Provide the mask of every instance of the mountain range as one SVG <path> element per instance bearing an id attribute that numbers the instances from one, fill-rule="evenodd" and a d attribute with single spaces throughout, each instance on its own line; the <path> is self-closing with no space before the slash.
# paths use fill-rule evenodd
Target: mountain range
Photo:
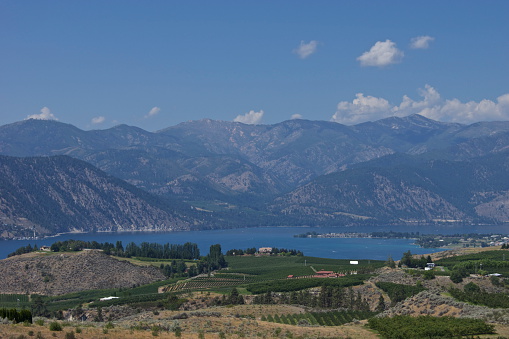
<path id="1" fill-rule="evenodd" d="M 471 223 L 496 223 L 509 221 L 509 122 L 483 122 L 467 125 L 434 121 L 419 115 L 403 116 L 349 126 L 323 121 L 291 120 L 272 125 L 251 125 L 207 119 L 187 122 L 155 132 L 149 132 L 136 127 L 121 125 L 109 129 L 85 131 L 57 121 L 27 120 L 0 126 L 0 163 L 3 178 L 0 199 L 0 217 L 4 219 L 4 237 L 25 234 L 14 229 L 38 228 L 45 234 L 75 230 L 158 229 L 193 229 L 266 225 L 321 225 L 458 222 Z M 139 199 L 134 210 L 118 204 L 122 196 Z M 91 183 L 95 184 L 97 196 L 88 196 L 79 190 Z M 112 204 L 102 210 L 94 203 L 100 196 Z M 46 186 L 63 193 L 58 195 L 43 191 Z M 76 196 L 82 197 L 81 207 L 76 211 Z M 24 172 L 24 179 L 14 178 Z M 23 184 L 35 189 L 30 192 Z M 95 173 L 93 177 L 82 173 Z M 109 196 L 116 191 L 117 197 Z"/>

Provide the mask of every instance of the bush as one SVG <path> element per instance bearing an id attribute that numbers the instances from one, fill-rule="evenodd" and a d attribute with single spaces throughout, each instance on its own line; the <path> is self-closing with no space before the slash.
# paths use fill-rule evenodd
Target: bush
<path id="1" fill-rule="evenodd" d="M 463 277 L 461 273 L 457 271 L 452 271 L 450 276 L 450 280 L 454 283 L 461 283 L 463 281 Z"/>
<path id="2" fill-rule="evenodd" d="M 60 323 L 55 321 L 53 322 L 51 322 L 49 326 L 50 331 L 62 331 L 62 327 Z"/>

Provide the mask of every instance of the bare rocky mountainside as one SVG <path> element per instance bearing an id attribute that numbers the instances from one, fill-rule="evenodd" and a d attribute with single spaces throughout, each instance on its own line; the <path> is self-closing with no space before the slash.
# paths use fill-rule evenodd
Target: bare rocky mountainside
<path id="1" fill-rule="evenodd" d="M 144 267 L 115 259 L 96 250 L 92 250 L 74 253 L 64 253 L 48 255 L 42 254 L 16 256 L 0 261 L 0 270 L 2 274 L 2 293 L 23 294 L 60 295 L 73 292 L 97 289 L 122 288 L 129 288 L 165 279 L 164 275 L 157 268 L 150 266 Z"/>
<path id="2" fill-rule="evenodd" d="M 184 205 L 164 200 L 139 189 L 121 180 L 112 177 L 85 162 L 65 156 L 25 158 L 19 158 L 0 156 L 0 219 L 2 223 L 0 227 L 2 237 L 44 235 L 66 232 L 155 230 L 185 230 L 198 221 L 185 215 L 191 209 Z"/>
<path id="3" fill-rule="evenodd" d="M 346 222 L 353 219 L 378 222 L 380 220 L 399 220 L 403 222 L 452 222 L 456 221 L 469 222 L 481 222 L 486 219 L 496 222 L 508 222 L 507 214 L 509 209 L 508 193 L 509 189 L 509 152 L 505 151 L 495 155 L 480 157 L 473 161 L 428 160 L 413 156 L 403 155 L 393 155 L 355 166 L 347 170 L 322 176 L 303 186 L 287 194 L 277 198 L 271 208 L 277 213 L 302 215 L 307 215 L 311 221 L 318 219 L 329 223 L 342 219 Z"/>
<path id="4" fill-rule="evenodd" d="M 3 237 L 23 235 L 6 226 L 34 227 L 41 232 L 55 233 L 75 230 L 164 229 L 212 228 L 263 225 L 318 225 L 400 223 L 429 223 L 451 221 L 493 223 L 509 221 L 509 175 L 507 163 L 509 144 L 509 122 L 484 122 L 468 125 L 437 122 L 418 115 L 403 118 L 391 118 L 350 126 L 324 121 L 293 120 L 271 125 L 248 125 L 240 123 L 209 120 L 191 121 L 155 132 L 124 125 L 104 130 L 83 131 L 73 126 L 55 121 L 27 120 L 0 127 L 0 155 L 20 157 L 51 157 L 47 162 L 62 162 L 62 155 L 85 161 L 89 165 L 69 171 L 67 165 L 41 170 L 46 165 L 43 160 L 1 159 L 4 181 L 0 197 L 0 217 L 4 219 Z M 111 182 L 101 181 L 89 173 L 100 173 Z M 110 198 L 99 199 L 106 191 Z M 113 182 L 123 189 L 112 189 Z M 23 170 L 16 169 L 28 160 Z M 96 189 L 83 190 L 96 184 Z M 22 180 L 17 176 L 26 171 Z M 100 192 L 96 197 L 90 192 Z"/>

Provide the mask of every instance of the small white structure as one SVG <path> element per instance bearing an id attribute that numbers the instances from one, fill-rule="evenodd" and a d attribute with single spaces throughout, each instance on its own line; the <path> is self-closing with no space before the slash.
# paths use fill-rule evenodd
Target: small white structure
<path id="1" fill-rule="evenodd" d="M 111 297 L 106 297 L 98 299 L 101 301 L 106 301 L 116 299 L 120 298 L 119 297 L 109 296 Z"/>
<path id="2" fill-rule="evenodd" d="M 360 262 L 356 261 L 351 260 L 350 263 L 352 265 L 358 265 L 359 263 Z"/>

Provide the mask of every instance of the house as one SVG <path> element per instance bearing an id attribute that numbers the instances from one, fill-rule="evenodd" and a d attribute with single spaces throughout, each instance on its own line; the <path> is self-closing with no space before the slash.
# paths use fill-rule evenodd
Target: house
<path id="1" fill-rule="evenodd" d="M 315 272 L 315 276 L 314 274 L 313 277 L 320 278 L 336 278 L 340 275 L 337 274 L 332 271 L 326 271 L 323 270 Z"/>
<path id="2" fill-rule="evenodd" d="M 272 251 L 272 247 L 262 247 L 260 248 L 259 248 L 258 252 L 261 254 L 270 254 Z"/>
<path id="3" fill-rule="evenodd" d="M 41 246 L 40 249 L 42 251 L 49 251 L 47 252 L 51 251 L 51 248 L 48 246 Z"/>

